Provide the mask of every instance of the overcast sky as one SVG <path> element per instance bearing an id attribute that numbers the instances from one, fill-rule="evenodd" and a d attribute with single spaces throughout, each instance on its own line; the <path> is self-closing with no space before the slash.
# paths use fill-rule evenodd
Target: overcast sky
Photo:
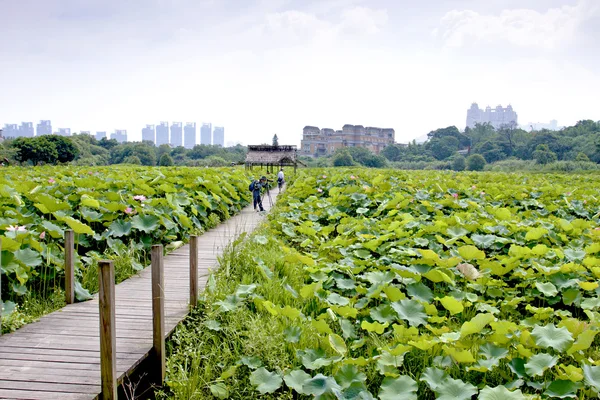
<path id="1" fill-rule="evenodd" d="M 522 124 L 557 119 L 560 125 L 570 125 L 581 119 L 600 120 L 600 0 L 255 0 L 0 0 L 0 124 L 51 119 L 54 128 L 69 127 L 76 131 L 127 129 L 131 140 L 140 140 L 143 126 L 161 121 L 206 122 L 225 126 L 225 140 L 252 143 L 268 142 L 276 132 L 282 144 L 299 144 L 305 124 L 338 129 L 345 123 L 395 128 L 397 142 L 405 142 L 437 128 L 454 125 L 464 130 L 467 109 L 474 100 L 482 107 L 512 104 Z"/>

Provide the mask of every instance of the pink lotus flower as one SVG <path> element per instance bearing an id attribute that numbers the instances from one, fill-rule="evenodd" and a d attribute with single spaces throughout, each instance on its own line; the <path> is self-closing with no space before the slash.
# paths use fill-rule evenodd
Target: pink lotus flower
<path id="1" fill-rule="evenodd" d="M 356 179 L 357 178 L 353 175 L 351 175 L 350 178 L 352 180 Z"/>
<path id="2" fill-rule="evenodd" d="M 470 188 L 473 190 L 477 189 L 476 188 L 476 186 L 474 185 Z"/>
<path id="3" fill-rule="evenodd" d="M 46 235 L 46 232 L 44 231 L 40 233 L 39 238 L 42 240 L 44 240 Z"/>
<path id="4" fill-rule="evenodd" d="M 137 195 L 133 197 L 134 200 L 143 201 L 147 200 L 147 198 L 143 195 Z"/>
<path id="5" fill-rule="evenodd" d="M 596 227 L 596 228 L 593 229 L 596 230 L 598 231 L 599 229 L 600 231 L 600 227 Z"/>
<path id="6" fill-rule="evenodd" d="M 364 190 L 368 190 L 370 188 L 366 185 L 364 185 L 363 188 Z"/>
<path id="7" fill-rule="evenodd" d="M 91 171 L 89 171 L 88 174 L 91 175 L 94 173 Z"/>
<path id="8" fill-rule="evenodd" d="M 452 193 L 452 197 L 456 199 L 458 198 L 458 194 L 456 193 Z"/>
<path id="9" fill-rule="evenodd" d="M 486 194 L 486 193 L 482 191 L 481 193 L 480 191 L 480 195 L 483 196 Z"/>
<path id="10" fill-rule="evenodd" d="M 320 188 L 319 188 L 316 190 L 320 193 L 321 193 L 324 191 Z"/>
<path id="11" fill-rule="evenodd" d="M 49 178 L 51 179 L 48 179 L 48 183 L 52 184 L 56 182 L 55 181 L 53 178 Z"/>
<path id="12" fill-rule="evenodd" d="M 583 200 L 583 204 L 587 204 L 587 200 Z"/>
<path id="13" fill-rule="evenodd" d="M 323 175 L 322 178 L 325 179 L 328 177 L 325 175 Z"/>
<path id="14" fill-rule="evenodd" d="M 131 207 L 127 207 L 124 211 L 124 213 L 128 214 L 132 214 L 134 211 Z"/>
<path id="15" fill-rule="evenodd" d="M 6 228 L 7 231 L 20 232 L 26 232 L 26 226 L 21 226 L 15 225 L 13 226 L 11 225 Z"/>
<path id="16" fill-rule="evenodd" d="M 569 192 L 568 192 L 567 191 L 566 196 L 569 196 L 573 193 Z"/>

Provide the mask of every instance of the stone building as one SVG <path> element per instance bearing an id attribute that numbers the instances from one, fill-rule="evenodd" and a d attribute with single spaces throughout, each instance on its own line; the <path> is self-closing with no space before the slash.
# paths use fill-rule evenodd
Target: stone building
<path id="1" fill-rule="evenodd" d="M 518 124 L 518 118 L 517 114 L 513 109 L 511 105 L 509 105 L 504 109 L 500 104 L 493 110 L 489 105 L 484 110 L 479 108 L 478 103 L 472 103 L 471 107 L 467 111 L 467 115 L 466 126 L 469 128 L 474 128 L 477 123 L 481 124 L 488 123 L 492 125 L 495 129 L 499 129 L 504 125 Z"/>
<path id="2" fill-rule="evenodd" d="M 347 147 L 363 147 L 368 149 L 377 154 L 386 146 L 394 143 L 395 137 L 395 133 L 394 129 L 388 128 L 366 127 L 359 125 L 353 125 L 345 124 L 340 131 L 328 128 L 320 129 L 314 126 L 308 126 L 304 127 L 300 153 L 301 155 L 318 157 L 333 154 L 337 149 Z"/>

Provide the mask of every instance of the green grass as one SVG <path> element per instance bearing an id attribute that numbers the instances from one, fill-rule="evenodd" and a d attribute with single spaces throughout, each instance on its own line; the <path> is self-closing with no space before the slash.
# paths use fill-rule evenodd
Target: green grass
<path id="1" fill-rule="evenodd" d="M 27 324 L 35 321 L 42 316 L 57 310 L 65 306 L 65 293 L 60 289 L 54 289 L 48 293 L 47 297 L 41 297 L 41 295 L 29 293 L 25 295 L 21 302 L 15 306 L 15 310 L 7 316 L 2 316 L 2 333 L 8 333 L 16 330 Z"/>

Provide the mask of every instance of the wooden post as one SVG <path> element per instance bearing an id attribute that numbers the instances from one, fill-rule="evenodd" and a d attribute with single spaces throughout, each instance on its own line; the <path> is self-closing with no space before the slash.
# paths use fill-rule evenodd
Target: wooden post
<path id="1" fill-rule="evenodd" d="M 65 230 L 65 262 L 64 266 L 65 276 L 65 296 L 66 304 L 70 304 L 74 303 L 74 230 Z"/>
<path id="2" fill-rule="evenodd" d="M 116 352 L 115 306 L 115 292 L 114 265 L 113 261 L 107 260 L 101 260 L 99 263 L 99 300 L 100 322 L 100 352 L 101 374 L 102 400 L 118 400 L 117 393 Z"/>
<path id="3" fill-rule="evenodd" d="M 164 285 L 163 262 L 163 245 L 153 245 L 151 251 L 152 285 L 152 299 L 153 321 L 153 351 L 155 359 L 154 365 L 156 366 L 155 376 L 157 381 L 162 385 L 164 381 L 166 373 L 165 342 L 164 300 Z"/>
<path id="4" fill-rule="evenodd" d="M 189 273 L 190 287 L 190 307 L 192 308 L 196 307 L 197 303 L 198 295 L 198 237 L 195 235 L 190 236 L 189 249 L 189 265 L 190 269 Z"/>

